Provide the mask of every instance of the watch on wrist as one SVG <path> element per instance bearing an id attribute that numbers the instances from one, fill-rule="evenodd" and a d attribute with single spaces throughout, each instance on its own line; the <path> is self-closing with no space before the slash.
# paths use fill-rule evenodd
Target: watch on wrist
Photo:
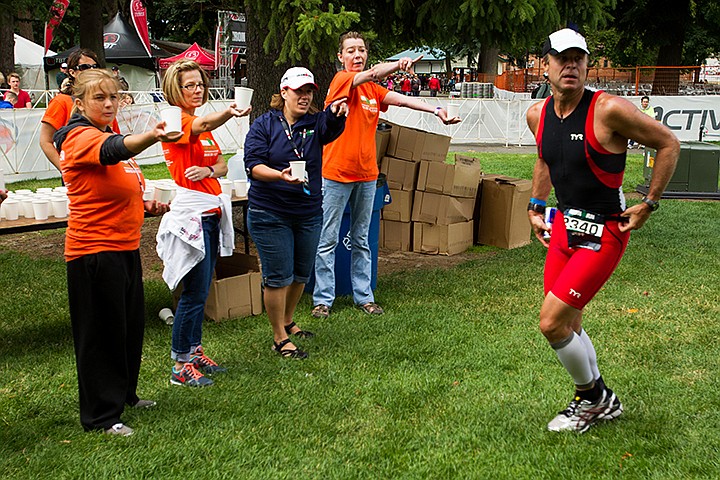
<path id="1" fill-rule="evenodd" d="M 657 211 L 659 207 L 659 203 L 658 201 L 654 201 L 649 198 L 646 196 L 644 196 L 641 201 L 649 206 L 651 210 L 651 212 Z"/>
<path id="2" fill-rule="evenodd" d="M 536 203 L 530 202 L 528 205 L 528 211 L 533 211 L 539 213 L 545 213 L 545 209 L 546 207 L 547 206 Z"/>

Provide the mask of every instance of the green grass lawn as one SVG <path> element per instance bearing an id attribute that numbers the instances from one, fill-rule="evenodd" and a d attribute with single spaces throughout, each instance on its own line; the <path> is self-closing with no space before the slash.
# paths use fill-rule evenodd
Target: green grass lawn
<path id="1" fill-rule="evenodd" d="M 219 479 L 272 478 L 485 478 L 540 479 L 601 478 L 720 478 L 720 379 L 720 320 L 720 202 L 666 200 L 642 230 L 633 233 L 628 251 L 613 278 L 586 309 L 585 326 L 595 344 L 603 377 L 624 403 L 626 413 L 615 422 L 595 427 L 583 435 L 546 432 L 546 423 L 569 402 L 574 386 L 538 330 L 544 251 L 538 242 L 512 251 L 483 247 L 477 259 L 448 270 L 414 271 L 379 277 L 376 297 L 388 313 L 377 318 L 362 314 L 347 297 L 338 300 L 329 319 L 322 321 L 309 317 L 310 299 L 303 297 L 296 320 L 318 336 L 298 343 L 312 355 L 306 362 L 283 359 L 270 351 L 271 335 L 266 315 L 205 324 L 204 342 L 208 353 L 230 369 L 211 388 L 196 390 L 169 385 L 170 328 L 157 320 L 157 311 L 172 301 L 164 283 L 146 282 L 147 326 L 139 394 L 159 402 L 156 410 L 126 412 L 124 420 L 137 431 L 129 439 L 83 433 L 78 421 L 76 377 L 62 259 L 45 259 L 0 249 L 2 300 L 0 320 L 0 471 L 5 478 L 215 478 Z M 530 178 L 533 155 L 481 155 L 483 171 Z M 639 155 L 631 157 L 624 191 L 631 192 L 643 177 Z"/>

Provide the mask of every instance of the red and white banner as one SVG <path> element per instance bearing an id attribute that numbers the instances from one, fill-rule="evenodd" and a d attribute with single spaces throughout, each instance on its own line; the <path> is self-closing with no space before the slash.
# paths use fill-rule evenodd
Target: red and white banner
<path id="1" fill-rule="evenodd" d="M 130 6 L 132 20 L 138 34 L 149 56 L 151 56 L 151 51 L 146 10 L 142 0 L 132 0 Z"/>
<path id="2" fill-rule="evenodd" d="M 52 5 L 50 8 L 50 17 L 48 21 L 45 25 L 45 39 L 44 43 L 45 55 L 50 47 L 53 37 L 54 29 L 60 24 L 69 5 L 69 0 L 54 0 Z"/>

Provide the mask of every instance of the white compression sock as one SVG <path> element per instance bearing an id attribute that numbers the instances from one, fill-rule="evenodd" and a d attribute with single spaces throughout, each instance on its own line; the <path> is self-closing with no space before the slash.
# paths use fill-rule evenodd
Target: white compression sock
<path id="1" fill-rule="evenodd" d="M 595 349 L 593 344 L 591 340 L 584 329 L 581 329 L 580 337 L 584 344 L 587 352 L 590 365 L 593 375 L 593 379 L 596 380 L 600 377 L 600 373 L 597 364 L 597 358 Z"/>
<path id="2" fill-rule="evenodd" d="M 550 345 L 555 351 L 561 363 L 571 376 L 576 386 L 583 388 L 591 385 L 594 379 L 589 360 L 587 350 L 584 343 L 579 336 L 573 331 L 567 338 Z"/>

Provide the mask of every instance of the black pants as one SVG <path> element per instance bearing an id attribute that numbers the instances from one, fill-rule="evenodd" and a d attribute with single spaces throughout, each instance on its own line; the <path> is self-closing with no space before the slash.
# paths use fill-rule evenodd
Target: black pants
<path id="1" fill-rule="evenodd" d="M 113 251 L 87 255 L 67 263 L 67 277 L 69 304 L 77 366 L 81 425 L 87 430 L 106 429 L 119 422 L 126 403 L 132 405 L 138 402 L 136 391 L 140 368 L 145 319 L 144 314 L 144 294 L 139 250 L 131 251 Z"/>

